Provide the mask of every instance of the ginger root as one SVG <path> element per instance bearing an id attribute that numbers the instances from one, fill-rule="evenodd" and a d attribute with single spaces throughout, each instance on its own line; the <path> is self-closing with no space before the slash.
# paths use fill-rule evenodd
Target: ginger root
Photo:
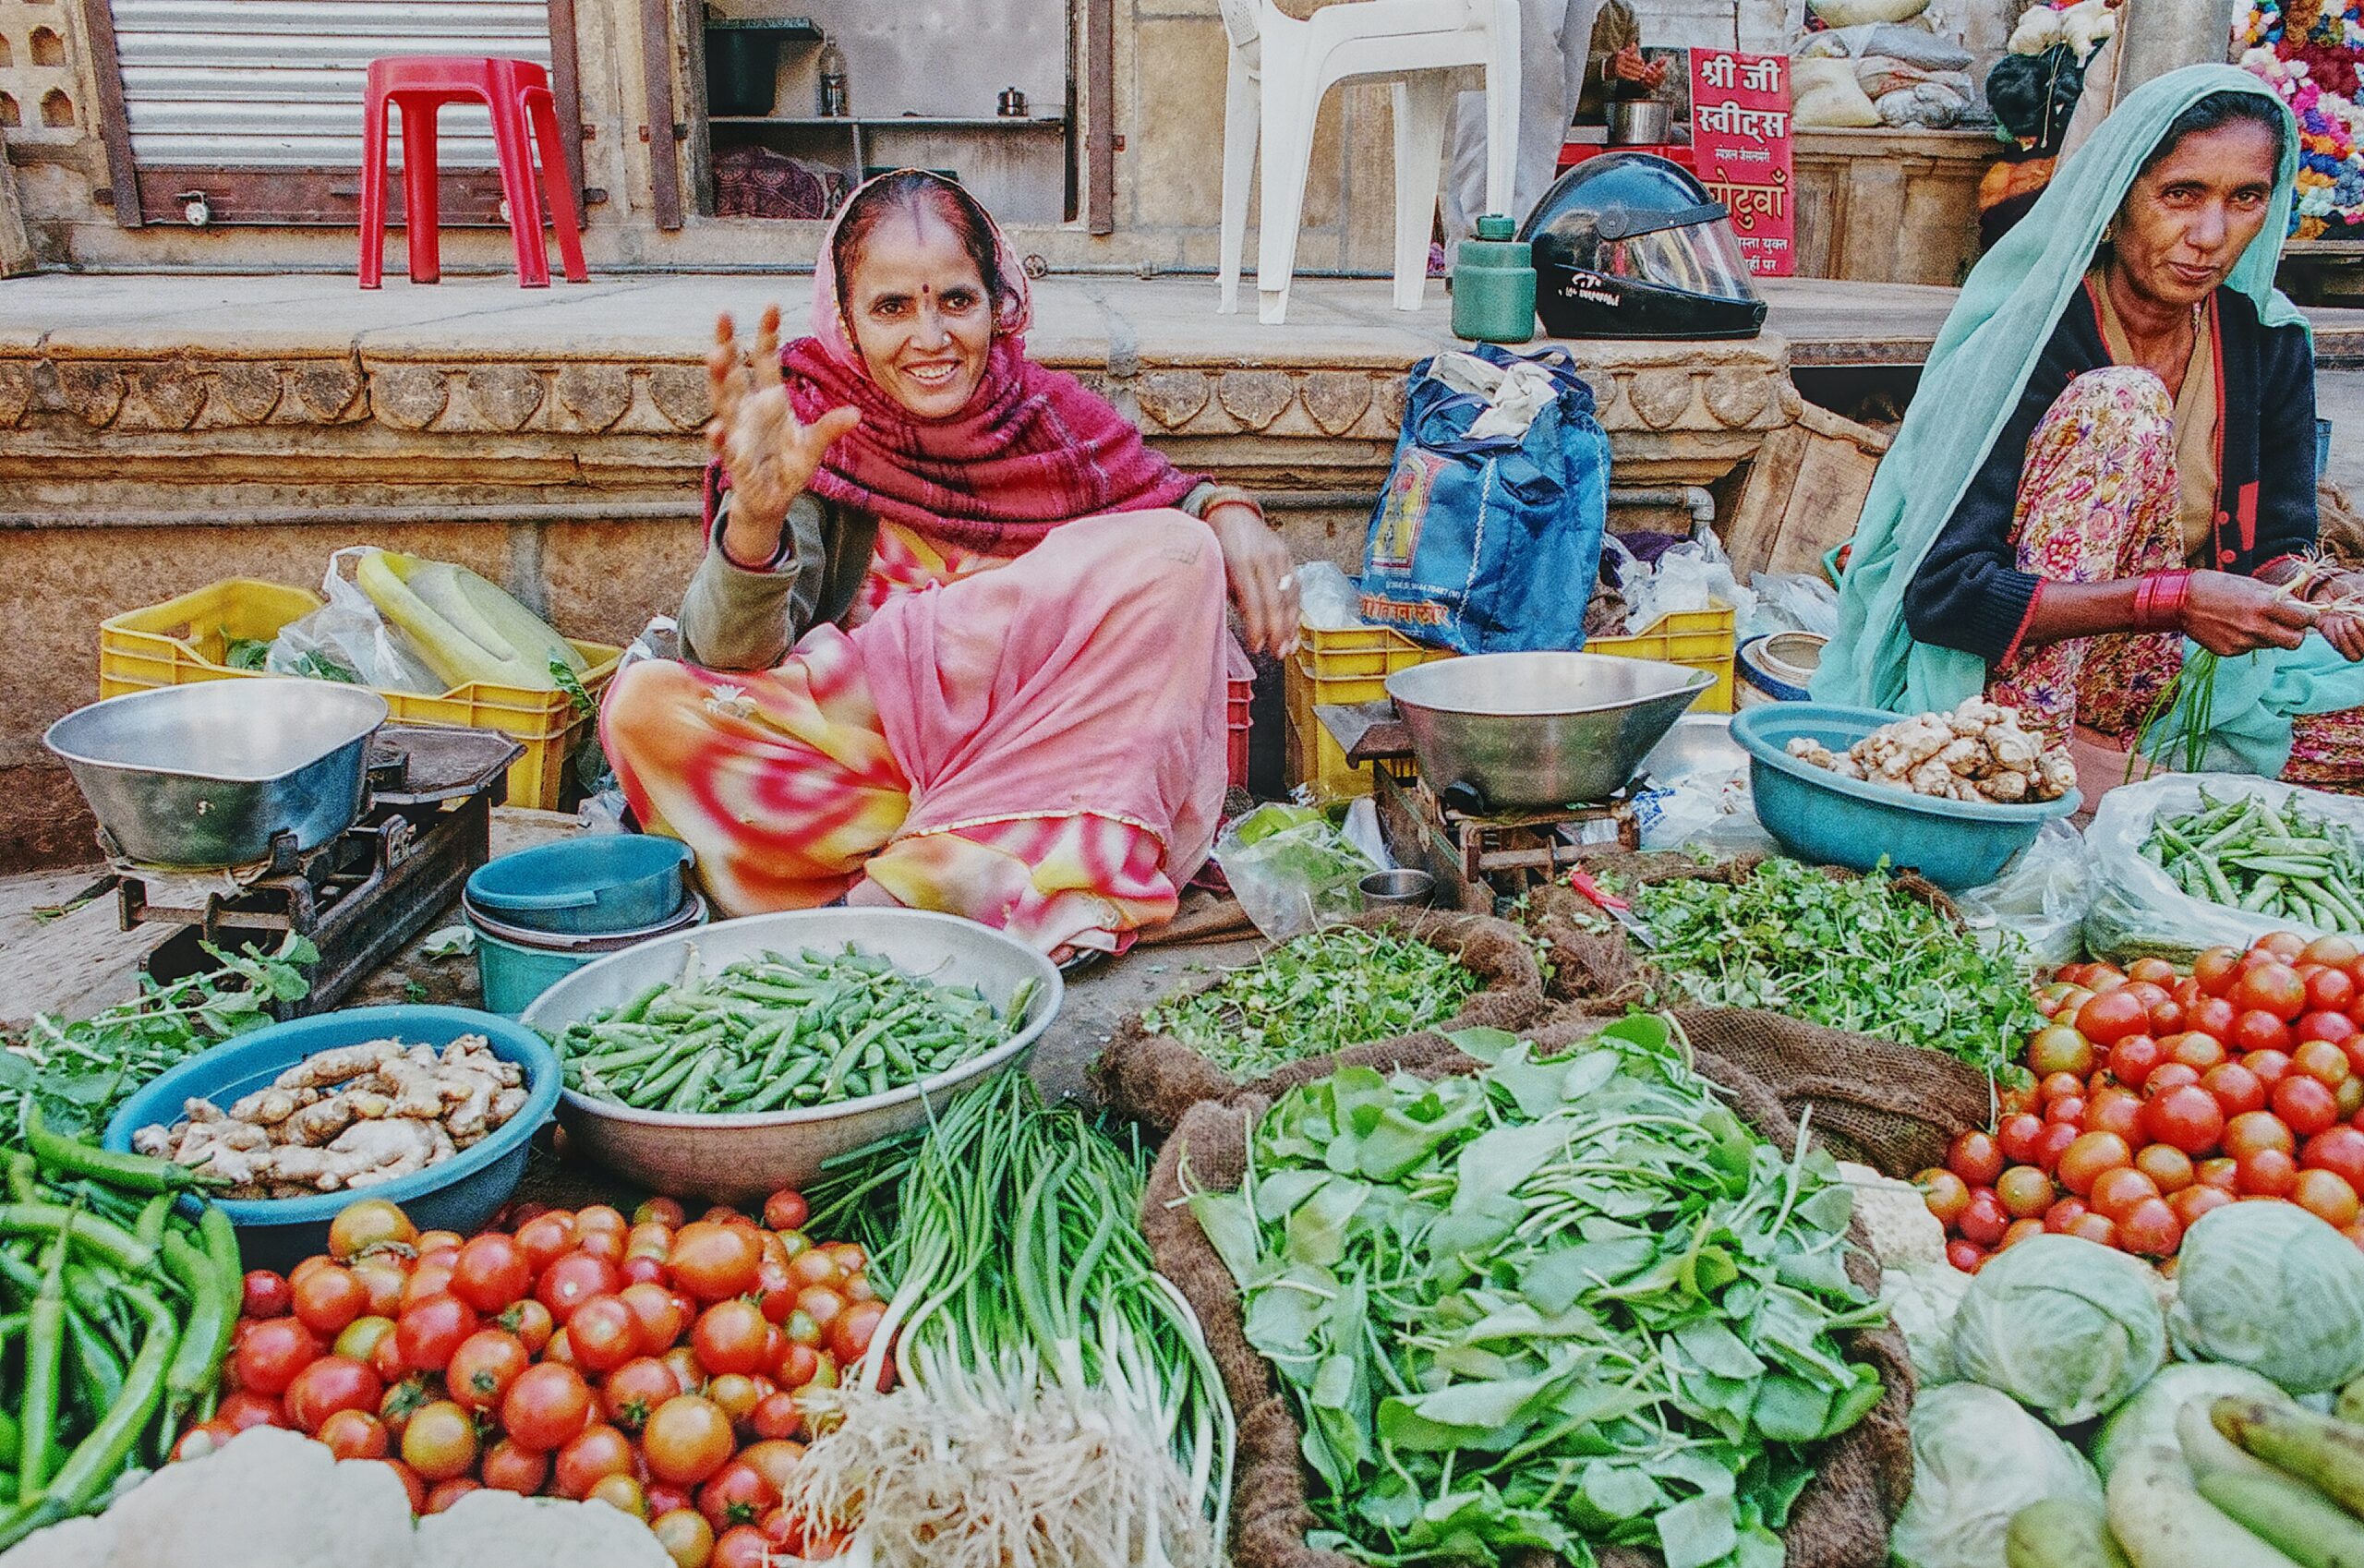
<path id="1" fill-rule="evenodd" d="M 482 1036 L 467 1035 L 440 1048 L 382 1039 L 320 1053 L 280 1074 L 268 1088 L 244 1096 L 226 1111 L 203 1098 L 187 1101 L 180 1122 L 140 1128 L 134 1135 L 135 1149 L 205 1171 L 223 1184 L 223 1197 L 283 1198 L 378 1185 L 454 1157 L 518 1115 L 527 1103 L 523 1069 L 498 1057 Z"/>
<path id="2" fill-rule="evenodd" d="M 2075 769 L 2065 749 L 2023 726 L 2018 709 L 1972 696 L 1949 712 L 1908 717 L 1872 731 L 1842 754 L 1807 737 L 1793 738 L 1785 749 L 1791 757 L 1844 777 L 1899 787 L 1933 798 L 1972 802 L 2022 803 L 2057 800 L 2076 786 Z"/>

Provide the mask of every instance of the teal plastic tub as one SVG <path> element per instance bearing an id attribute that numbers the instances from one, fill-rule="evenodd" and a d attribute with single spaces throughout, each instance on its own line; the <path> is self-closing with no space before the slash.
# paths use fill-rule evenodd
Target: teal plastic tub
<path id="1" fill-rule="evenodd" d="M 218 1204 L 234 1224 L 247 1266 L 284 1270 L 303 1258 L 325 1250 L 330 1223 L 343 1208 L 363 1197 L 387 1199 L 402 1206 L 419 1229 L 450 1229 L 467 1236 L 488 1224 L 507 1201 L 522 1178 L 533 1133 L 549 1119 L 560 1095 L 561 1073 L 556 1055 L 537 1033 L 513 1021 L 473 1009 L 421 1005 L 353 1008 L 295 1020 L 249 1032 L 193 1057 L 141 1088 L 120 1108 L 104 1131 L 104 1147 L 127 1152 L 138 1128 L 181 1120 L 187 1100 L 199 1096 L 225 1107 L 305 1059 L 330 1049 L 388 1038 L 441 1047 L 466 1034 L 482 1035 L 498 1057 L 522 1067 L 529 1098 L 523 1111 L 455 1157 L 373 1187 L 287 1200 L 223 1200 Z"/>
<path id="2" fill-rule="evenodd" d="M 630 932 L 591 935 L 530 931 L 501 922 L 464 897 L 464 918 L 475 935 L 483 1002 L 487 1009 L 504 1018 L 516 1019 L 540 995 L 568 975 L 599 959 L 660 937 L 706 924 L 709 914 L 703 899 L 693 891 L 669 920 Z"/>
<path id="3" fill-rule="evenodd" d="M 1954 802 L 1918 795 L 1899 788 L 1850 779 L 1791 757 L 1784 749 L 1792 738 L 1807 737 L 1839 753 L 1900 716 L 1877 710 L 1804 702 L 1763 705 L 1740 711 L 1731 718 L 1731 735 L 1751 758 L 1751 787 L 1758 820 L 1787 853 L 1803 861 L 1871 872 L 1884 858 L 1894 870 L 1913 870 L 1948 891 L 1983 886 L 1996 879 L 2012 859 L 2034 840 L 2045 820 L 2072 814 L 2082 802 L 2075 789 L 2056 801 L 2025 805 Z"/>

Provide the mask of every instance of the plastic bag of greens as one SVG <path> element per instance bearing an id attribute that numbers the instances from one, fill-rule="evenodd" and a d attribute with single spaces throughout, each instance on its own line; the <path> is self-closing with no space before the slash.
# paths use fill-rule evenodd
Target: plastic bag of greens
<path id="1" fill-rule="evenodd" d="M 2364 1374 L 2364 1254 L 2323 1220 L 2290 1202 L 2242 1202 L 2204 1214 L 2187 1234 L 2179 1252 L 2177 1301 L 2168 1320 L 2177 1353 L 2188 1357 L 2247 1367 L 2297 1395 L 2334 1390 Z"/>
<path id="2" fill-rule="evenodd" d="M 343 573 L 344 563 L 372 552 L 374 547 L 352 547 L 332 553 L 321 589 L 329 603 L 282 627 L 266 654 L 263 667 L 273 673 L 356 683 L 381 690 L 439 696 L 452 687 L 411 649 L 361 588 Z"/>
<path id="3" fill-rule="evenodd" d="M 1914 1487 L 1891 1532 L 1890 1553 L 1900 1568 L 2005 1568 L 2005 1533 L 2013 1515 L 2030 1504 L 2056 1497 L 2102 1507 L 2104 1490 L 2091 1465 L 2077 1452 L 2008 1396 L 1975 1383 L 1953 1383 L 1918 1393 L 1910 1417 Z"/>
<path id="4" fill-rule="evenodd" d="M 1953 1349 L 1959 1375 L 2009 1394 L 2056 1425 L 2066 1426 L 2107 1414 L 2133 1394 L 2166 1359 L 2166 1327 L 2149 1266 L 2126 1254 L 2068 1235 L 2033 1236 L 1997 1254 L 1974 1276 L 1955 1319 Z"/>
<path id="5" fill-rule="evenodd" d="M 2364 834 L 2364 801 L 2242 774 L 2173 774 L 2110 790 L 2103 798 L 2085 838 L 2093 857 L 2093 895 L 2084 931 L 2086 947 L 2096 957 L 2118 960 L 2155 955 L 2186 962 L 2202 949 L 2221 944 L 2245 949 L 2264 935 L 2288 930 L 2310 937 L 2332 928 L 2283 914 L 2267 916 L 2189 895 L 2176 879 L 2142 853 L 2161 816 L 2172 820 L 2203 809 L 2202 792 L 2217 803 L 2254 798 L 2286 814 L 2293 805 L 2309 819 Z M 2364 879 L 2364 866 L 2350 874 Z"/>
<path id="6" fill-rule="evenodd" d="M 1316 810 L 1277 803 L 1265 805 L 1228 825 L 1215 843 L 1214 856 L 1246 914 L 1262 935 L 1275 942 L 1355 916 L 1363 909 L 1359 879 L 1379 867 Z"/>

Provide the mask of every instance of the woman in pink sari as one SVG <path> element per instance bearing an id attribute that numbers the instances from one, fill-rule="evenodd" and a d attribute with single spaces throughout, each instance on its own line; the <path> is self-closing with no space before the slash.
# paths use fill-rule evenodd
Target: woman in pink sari
<path id="1" fill-rule="evenodd" d="M 809 334 L 779 348 L 778 311 L 767 311 L 750 352 L 723 318 L 710 363 L 716 411 L 706 486 L 707 547 L 681 614 L 685 663 L 642 662 L 616 680 L 602 711 L 602 741 L 638 821 L 693 846 L 708 897 L 730 916 L 844 901 L 942 910 L 1004 928 L 1047 952 L 1121 951 L 1140 930 L 1165 920 L 1212 846 L 1224 792 L 1225 586 L 1251 646 L 1285 655 L 1296 641 L 1297 601 L 1289 556 L 1248 495 L 1175 470 L 1108 403 L 1023 354 L 1031 306 L 1023 271 L 983 209 L 951 181 L 908 170 L 870 182 L 848 202 L 820 251 Z"/>

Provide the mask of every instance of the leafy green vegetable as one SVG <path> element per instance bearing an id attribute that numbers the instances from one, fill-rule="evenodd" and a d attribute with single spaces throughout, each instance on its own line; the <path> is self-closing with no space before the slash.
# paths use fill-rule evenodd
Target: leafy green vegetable
<path id="1" fill-rule="evenodd" d="M 1455 1041 L 1488 1065 L 1478 1075 L 1433 1081 L 1350 1067 L 1285 1095 L 1257 1127 L 1240 1190 L 1192 1194 L 1191 1208 L 1241 1285 L 1248 1339 L 1273 1363 L 1301 1420 L 1317 1524 L 1308 1541 L 1372 1564 L 1505 1561 L 1534 1548 L 1587 1565 L 1598 1544 L 1654 1548 L 1672 1568 L 1760 1568 L 1779 1562 L 1779 1532 L 1813 1470 L 1807 1445 L 1851 1428 L 1881 1397 L 1876 1372 L 1847 1359 L 1837 1335 L 1881 1321 L 1881 1309 L 1847 1278 L 1842 1259 L 1852 1200 L 1827 1153 L 1785 1158 L 1748 1130 L 1692 1069 L 1668 1019 L 1634 1016 L 1558 1058 L 1497 1031 L 1465 1031 Z"/>
<path id="2" fill-rule="evenodd" d="M 269 640 L 236 637 L 229 634 L 225 629 L 223 633 L 224 645 L 224 663 L 228 668 L 244 670 L 261 671 L 267 669 L 267 658 L 271 645 Z"/>
<path id="3" fill-rule="evenodd" d="M 1259 1077 L 1290 1061 L 1422 1029 L 1453 1016 L 1478 987 L 1478 978 L 1450 955 L 1430 946 L 1389 933 L 1342 926 L 1295 937 L 1213 986 L 1151 1010 L 1143 1022 L 1200 1051 L 1242 1082 Z"/>
<path id="4" fill-rule="evenodd" d="M 1773 859 L 1734 886 L 1692 879 L 1661 882 L 1634 890 L 1634 905 L 1658 940 L 1652 965 L 1680 996 L 1707 1006 L 1755 1007 L 1780 1012 L 1803 1020 L 1948 1053 L 2007 1084 L 2028 1081 L 2016 1058 L 2028 1035 L 2046 1022 L 2034 1007 L 2023 946 L 2012 935 L 1993 954 L 1932 908 L 1900 891 L 1883 874 L 1844 878 L 1789 860 Z"/>
<path id="5" fill-rule="evenodd" d="M 78 1021 L 65 1022 L 39 1014 L 19 1035 L 0 1035 L 0 1127 L 14 1132 L 28 1097 L 38 1102 L 44 1121 L 60 1131 L 97 1136 L 116 1108 L 139 1088 L 189 1056 L 273 1020 L 268 1009 L 273 1002 L 300 999 L 309 989 L 304 968 L 319 961 L 312 943 L 291 933 L 274 954 L 227 953 L 209 944 L 205 949 L 222 968 L 169 984 L 141 977 L 141 996 Z"/>
<path id="6" fill-rule="evenodd" d="M 2108 1414 L 2134 1393 L 2159 1369 L 2166 1357 L 2167 1328 L 2149 1266 L 2125 1253 L 2077 1236 L 2044 1233 L 1997 1253 L 1973 1278 L 1956 1314 L 1951 1348 L 1960 1376 L 2008 1393 L 2056 1426 L 2068 1426 Z"/>
<path id="7" fill-rule="evenodd" d="M 1228 825 L 1215 845 L 1215 858 L 1249 918 L 1264 935 L 1278 940 L 1359 914 L 1364 907 L 1359 880 L 1378 867 L 1320 813 L 1307 808 L 1270 803 Z"/>

